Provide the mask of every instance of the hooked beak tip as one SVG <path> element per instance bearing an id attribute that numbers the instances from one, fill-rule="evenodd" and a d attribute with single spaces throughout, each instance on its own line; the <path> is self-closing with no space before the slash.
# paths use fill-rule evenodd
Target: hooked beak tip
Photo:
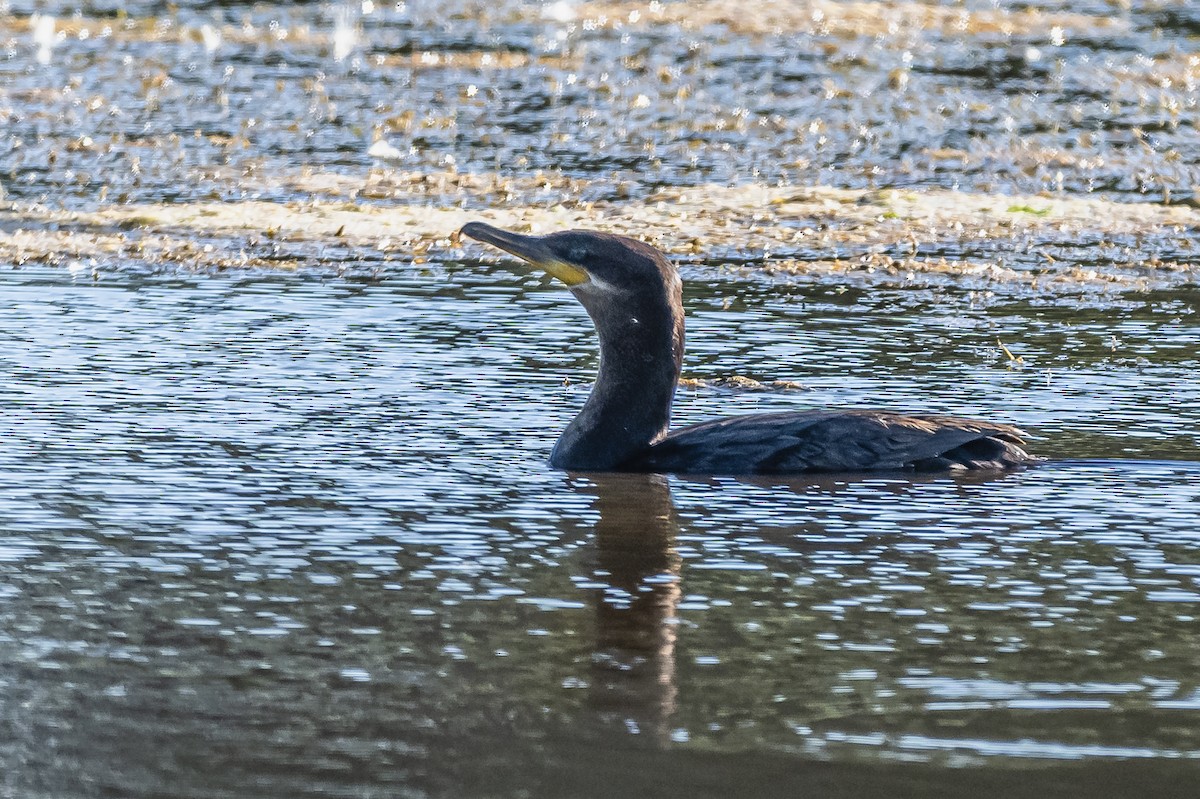
<path id="1" fill-rule="evenodd" d="M 465 236 L 496 247 L 529 263 L 545 271 L 570 287 L 578 286 L 591 278 L 583 268 L 563 260 L 554 253 L 541 237 L 514 233 L 480 222 L 469 222 L 459 230 L 459 236 Z"/>

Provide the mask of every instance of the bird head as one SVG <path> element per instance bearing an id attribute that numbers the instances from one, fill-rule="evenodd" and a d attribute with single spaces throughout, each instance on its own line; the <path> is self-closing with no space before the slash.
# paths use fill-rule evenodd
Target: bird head
<path id="1" fill-rule="evenodd" d="M 621 298 L 624 305 L 638 297 L 653 301 L 672 300 L 679 293 L 679 278 L 674 266 L 655 248 L 631 238 L 593 231 L 572 230 L 537 236 L 518 234 L 478 222 L 470 222 L 461 229 L 460 234 L 497 247 L 541 269 L 564 283 L 590 311 L 596 304 Z"/>
<path id="2" fill-rule="evenodd" d="M 592 471 L 611 471 L 668 431 L 670 411 L 682 364 L 685 330 L 680 278 L 674 266 L 655 248 L 630 238 L 605 233 L 574 230 L 539 236 L 516 234 L 477 221 L 463 226 L 459 234 L 490 244 L 540 268 L 564 283 L 585 308 L 598 334 L 600 346 L 599 374 L 584 406 L 560 438 L 551 456 L 551 464 L 559 468 Z"/>

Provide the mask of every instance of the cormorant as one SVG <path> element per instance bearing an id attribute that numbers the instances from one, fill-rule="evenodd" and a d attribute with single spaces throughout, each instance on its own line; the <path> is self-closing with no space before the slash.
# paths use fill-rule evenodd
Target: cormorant
<path id="1" fill-rule="evenodd" d="M 562 434 L 549 457 L 552 467 L 574 471 L 622 471 L 725 475 L 884 471 L 943 471 L 969 469 L 1007 469 L 1039 461 L 1024 451 L 1023 432 L 1013 426 L 938 415 L 907 415 L 881 410 L 814 410 L 753 415 L 719 419 L 668 432 L 670 412 L 684 353 L 684 321 L 680 278 L 674 265 L 657 249 L 631 238 L 599 232 L 574 230 L 540 236 L 522 235 L 473 221 L 462 228 L 460 234 L 494 246 L 535 265 L 566 284 L 590 315 L 600 339 L 600 365 L 597 380 L 581 411 Z"/>

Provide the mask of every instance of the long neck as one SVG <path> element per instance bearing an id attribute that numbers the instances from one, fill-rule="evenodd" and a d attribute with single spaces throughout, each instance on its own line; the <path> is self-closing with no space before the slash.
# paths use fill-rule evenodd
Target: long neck
<path id="1" fill-rule="evenodd" d="M 640 306 L 588 307 L 600 339 L 600 368 L 596 383 L 583 408 L 563 433 L 550 456 L 551 465 L 557 468 L 580 471 L 607 471 L 619 469 L 622 463 L 665 435 L 669 425 L 671 405 L 680 373 L 684 346 L 684 325 L 677 284 L 665 303 L 648 301 Z"/>

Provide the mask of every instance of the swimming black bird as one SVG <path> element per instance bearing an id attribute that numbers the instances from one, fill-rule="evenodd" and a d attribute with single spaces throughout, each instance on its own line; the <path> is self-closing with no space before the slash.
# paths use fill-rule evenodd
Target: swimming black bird
<path id="1" fill-rule="evenodd" d="M 684 353 L 684 321 L 680 279 L 676 269 L 657 249 L 631 238 L 590 231 L 566 231 L 543 236 L 520 235 L 475 221 L 462 227 L 461 234 L 499 248 L 539 267 L 567 285 L 589 314 L 601 339 L 599 377 L 582 409 L 560 437 L 549 458 L 553 467 L 575 471 L 633 471 L 714 475 L 789 474 L 817 472 L 924 471 L 1013 468 L 1038 461 L 1023 449 L 1023 432 L 1008 425 L 937 415 L 906 415 L 880 410 L 815 410 L 754 415 L 720 419 L 668 432 L 670 412 Z"/>

